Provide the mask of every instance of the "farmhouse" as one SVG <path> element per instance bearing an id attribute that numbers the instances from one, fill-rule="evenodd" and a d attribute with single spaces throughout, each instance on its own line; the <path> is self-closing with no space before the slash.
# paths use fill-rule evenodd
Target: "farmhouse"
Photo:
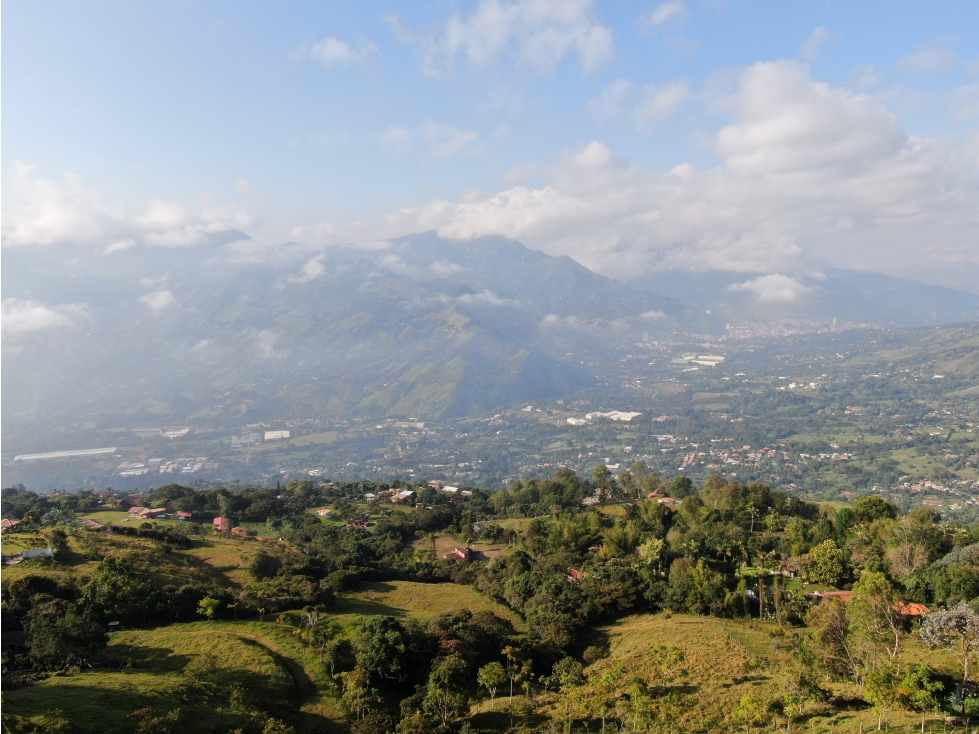
<path id="1" fill-rule="evenodd" d="M 0 532 L 6 533 L 7 532 L 19 532 L 21 524 L 21 521 L 17 519 L 5 519 L 0 522 Z"/>
<path id="2" fill-rule="evenodd" d="M 473 550 L 469 547 L 458 547 L 443 556 L 446 560 L 463 561 L 467 561 L 471 560 Z"/>
<path id="3" fill-rule="evenodd" d="M 218 532 L 226 532 L 230 531 L 231 527 L 231 523 L 229 519 L 224 517 L 215 517 L 212 522 Z"/>

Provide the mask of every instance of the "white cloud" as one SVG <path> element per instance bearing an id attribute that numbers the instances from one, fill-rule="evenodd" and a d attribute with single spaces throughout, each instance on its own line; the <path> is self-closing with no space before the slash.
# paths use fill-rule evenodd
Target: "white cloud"
<path id="1" fill-rule="evenodd" d="M 954 103 L 958 110 L 957 117 L 959 120 L 966 121 L 979 118 L 979 83 L 974 83 L 954 89 L 952 93 Z"/>
<path id="2" fill-rule="evenodd" d="M 532 67 L 543 73 L 551 72 L 566 55 L 576 53 L 584 72 L 593 71 L 611 58 L 614 51 L 614 39 L 612 31 L 598 22 L 593 13 L 593 0 L 481 0 L 467 16 L 455 12 L 431 37 L 406 32 L 395 15 L 384 18 L 400 41 L 419 43 L 423 52 L 423 70 L 426 75 L 437 77 L 450 72 L 458 56 L 473 67 L 487 67 L 512 48 L 518 64 Z"/>
<path id="3" fill-rule="evenodd" d="M 258 357 L 264 359 L 281 359 L 285 357 L 285 354 L 276 350 L 275 345 L 279 339 L 279 335 L 272 329 L 264 329 L 253 333 L 253 345 Z"/>
<path id="4" fill-rule="evenodd" d="M 668 115 L 691 96 L 688 83 L 684 80 L 648 84 L 639 87 L 627 79 L 619 79 L 610 83 L 601 93 L 586 104 L 586 110 L 600 124 L 606 123 L 623 115 L 628 107 L 632 106 L 632 115 L 636 122 L 637 127 L 641 128 Z M 638 96 L 638 102 L 633 105 Z"/>
<path id="5" fill-rule="evenodd" d="M 827 262 L 848 267 L 856 258 L 887 263 L 896 275 L 902 261 L 920 263 L 924 244 L 946 257 L 979 274 L 979 263 L 966 254 L 975 241 L 970 233 L 979 223 L 979 201 L 976 194 L 978 140 L 960 145 L 906 134 L 890 111 L 874 98 L 813 80 L 806 65 L 789 61 L 758 63 L 743 70 L 725 106 L 734 117 L 710 143 L 721 164 L 703 171 L 687 162 L 664 174 L 632 165 L 596 141 L 568 153 L 536 174 L 546 182 L 537 188 L 518 184 L 494 194 L 471 192 L 454 201 L 440 200 L 389 214 L 380 230 L 386 238 L 430 228 L 449 238 L 465 239 L 492 234 L 508 236 L 551 254 L 566 254 L 600 272 L 626 279 L 654 269 L 719 270 L 762 274 L 796 272 Z"/>
<path id="6" fill-rule="evenodd" d="M 439 277 L 448 277 L 463 272 L 465 268 L 455 263 L 451 263 L 445 260 L 432 263 L 429 267 L 433 274 Z"/>
<path id="7" fill-rule="evenodd" d="M 313 61 L 319 62 L 328 69 L 338 66 L 360 65 L 366 62 L 370 56 L 378 51 L 378 47 L 372 42 L 365 42 L 359 50 L 355 50 L 349 43 L 333 36 L 329 36 L 301 49 L 300 55 Z"/>
<path id="8" fill-rule="evenodd" d="M 805 61 L 812 61 L 816 58 L 819 48 L 826 44 L 837 40 L 837 36 L 822 26 L 816 27 L 807 40 L 800 48 L 800 58 Z"/>
<path id="9" fill-rule="evenodd" d="M 95 191 L 83 186 L 79 177 L 73 174 L 66 174 L 61 181 L 41 179 L 34 175 L 35 168 L 15 160 L 3 197 L 2 237 L 4 246 L 47 245 L 69 242 L 78 243 L 97 241 L 108 231 L 114 230 L 125 217 L 122 212 L 104 203 Z"/>
<path id="10" fill-rule="evenodd" d="M 115 242 L 108 245 L 102 252 L 103 255 L 107 255 L 134 247 L 137 245 L 136 241 L 130 238 L 126 238 Z"/>
<path id="11" fill-rule="evenodd" d="M 768 274 L 740 284 L 734 284 L 728 287 L 728 291 L 745 291 L 754 294 L 759 302 L 795 302 L 799 296 L 813 289 L 805 285 L 795 278 L 782 274 Z"/>
<path id="12" fill-rule="evenodd" d="M 429 121 L 416 128 L 392 128 L 382 134 L 379 141 L 382 146 L 393 153 L 402 155 L 410 151 L 417 141 L 423 143 L 427 148 L 430 155 L 439 158 L 447 158 L 463 152 L 475 152 L 476 148 L 471 145 L 480 139 L 476 132 L 460 130 L 444 124 Z"/>
<path id="13" fill-rule="evenodd" d="M 665 117 L 690 96 L 689 84 L 684 80 L 643 86 L 641 91 L 642 97 L 634 112 L 637 123 L 640 127 Z"/>
<path id="14" fill-rule="evenodd" d="M 305 283 L 321 277 L 325 274 L 326 269 L 323 263 L 324 254 L 321 254 L 306 261 L 299 276 L 290 275 L 287 280 L 292 283 Z"/>
<path id="15" fill-rule="evenodd" d="M 881 86 L 884 82 L 884 75 L 872 64 L 863 64 L 856 66 L 849 79 L 849 84 L 857 89 L 864 90 L 870 90 Z"/>
<path id="16" fill-rule="evenodd" d="M 957 54 L 945 47 L 949 39 L 939 38 L 922 45 L 913 53 L 896 61 L 895 68 L 903 73 L 915 76 L 937 75 L 947 73 L 954 67 L 958 60 Z"/>
<path id="17" fill-rule="evenodd" d="M 581 323 L 577 317 L 573 316 L 562 317 L 555 314 L 547 314 L 539 323 L 540 328 L 558 328 L 562 327 L 571 328 L 577 328 Z"/>
<path id="18" fill-rule="evenodd" d="M 173 247 L 205 244 L 211 235 L 249 226 L 254 220 L 246 211 L 211 206 L 192 212 L 179 203 L 156 200 L 142 213 L 130 214 L 120 207 L 106 204 L 97 192 L 84 186 L 78 176 L 67 173 L 60 181 L 38 178 L 34 168 L 17 161 L 9 173 L 3 199 L 2 236 L 4 246 L 41 246 L 93 243 L 103 248 L 103 254 L 110 254 L 130 246 L 129 242 Z"/>
<path id="19" fill-rule="evenodd" d="M 331 223 L 322 223 L 307 227 L 297 227 L 291 230 L 290 237 L 296 241 L 305 244 L 323 244 L 331 241 L 336 227 Z"/>
<path id="20" fill-rule="evenodd" d="M 86 307 L 82 304 L 65 304 L 48 307 L 37 301 L 9 298 L 3 300 L 0 312 L 0 329 L 5 337 L 16 337 L 30 333 L 52 329 L 68 327 L 75 325 L 77 318 L 86 316 Z"/>
<path id="21" fill-rule="evenodd" d="M 622 115 L 626 104 L 634 98 L 637 86 L 625 78 L 612 81 L 601 93 L 586 104 L 586 109 L 593 118 L 600 124 L 606 123 Z"/>
<path id="22" fill-rule="evenodd" d="M 456 298 L 460 303 L 480 305 L 492 305 L 496 306 L 507 305 L 517 305 L 517 301 L 498 297 L 494 292 L 488 289 L 482 291 L 474 294 L 465 294 Z"/>
<path id="23" fill-rule="evenodd" d="M 443 158 L 455 155 L 463 151 L 469 144 L 478 140 L 479 136 L 474 132 L 459 130 L 446 125 L 429 122 L 422 129 L 421 134 L 429 148 L 429 153 L 436 157 Z"/>
<path id="24" fill-rule="evenodd" d="M 640 23 L 644 29 L 660 25 L 672 19 L 686 19 L 690 17 L 687 8 L 682 0 L 671 0 L 660 5 L 650 14 L 641 18 Z"/>
<path id="25" fill-rule="evenodd" d="M 175 298 L 169 290 L 159 289 L 143 296 L 139 298 L 139 302 L 144 303 L 152 312 L 160 312 L 175 302 Z"/>

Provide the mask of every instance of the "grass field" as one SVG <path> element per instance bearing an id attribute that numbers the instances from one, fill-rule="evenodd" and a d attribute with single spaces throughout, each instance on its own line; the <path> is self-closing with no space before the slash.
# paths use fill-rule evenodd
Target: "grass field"
<path id="1" fill-rule="evenodd" d="M 356 591 L 343 595 L 332 612 L 334 619 L 346 627 L 351 627 L 364 616 L 387 615 L 398 617 L 413 617 L 422 621 L 427 621 L 445 612 L 464 609 L 468 609 L 474 612 L 487 610 L 511 621 L 518 632 L 525 629 L 523 622 L 513 611 L 476 591 L 472 587 L 449 583 L 429 584 L 406 581 L 365 583 Z"/>
<path id="2" fill-rule="evenodd" d="M 631 675 L 648 675 L 649 647 L 674 643 L 684 650 L 686 676 L 678 682 L 681 697 L 674 732 L 705 732 L 703 722 L 711 718 L 718 723 L 712 731 L 736 731 L 730 717 L 743 696 L 753 694 L 765 701 L 784 694 L 771 633 L 777 629 L 773 624 L 682 615 L 633 615 L 596 631 L 594 641 L 608 644 L 611 659 L 623 662 Z M 793 724 L 793 730 L 811 732 L 852 732 L 876 730 L 877 722 L 873 710 L 863 705 L 833 708 L 828 705 L 809 705 L 804 721 Z M 927 650 L 916 637 L 905 640 L 905 659 L 910 662 L 925 662 L 946 673 L 956 674 L 955 661 L 948 655 Z M 887 716 L 890 729 L 920 726 L 920 716 L 890 711 Z M 840 701 L 859 699 L 860 691 L 853 686 L 824 683 Z M 934 717 L 933 731 L 942 731 L 940 720 Z"/>
<path id="3" fill-rule="evenodd" d="M 299 623 L 299 612 L 282 614 L 286 624 L 251 620 L 178 624 L 147 630 L 132 630 L 114 634 L 99 669 L 87 670 L 76 676 L 56 676 L 31 686 L 4 692 L 4 722 L 11 731 L 32 731 L 52 709 L 60 709 L 81 732 L 131 732 L 134 726 L 125 716 L 138 708 L 151 707 L 160 715 L 178 707 L 182 712 L 181 732 L 226 731 L 245 724 L 260 711 L 290 721 L 300 731 L 341 731 L 347 729 L 325 667 L 317 660 L 315 652 L 301 644 L 290 631 Z M 402 582 L 364 584 L 360 589 L 342 596 L 328 616 L 350 635 L 366 616 L 385 615 L 416 618 L 424 622 L 445 611 L 461 609 L 490 610 L 512 621 L 519 631 L 525 630 L 521 620 L 511 611 L 464 585 Z M 216 662 L 215 670 L 194 678 L 188 664 L 209 657 Z M 200 555 L 225 550 L 226 541 L 193 550 Z M 236 708 L 228 705 L 228 698 L 234 685 L 243 688 Z M 230 566 L 229 556 L 209 556 Z"/>
<path id="4" fill-rule="evenodd" d="M 134 731 L 133 723 L 125 717 L 137 708 L 151 707 L 160 715 L 174 709 L 181 709 L 180 730 L 193 733 L 229 730 L 244 725 L 255 716 L 263 713 L 290 721 L 302 731 L 340 731 L 346 728 L 334 703 L 327 673 L 313 652 L 296 641 L 288 629 L 275 623 L 247 622 L 206 622 L 116 633 L 103 657 L 105 668 L 81 673 L 75 677 L 58 676 L 24 688 L 4 691 L 4 723 L 12 731 L 31 731 L 52 709 L 59 709 L 75 725 L 73 731 L 111 734 Z M 192 676 L 194 660 L 213 660 L 214 668 Z M 230 699 L 236 685 L 241 690 L 234 701 Z"/>

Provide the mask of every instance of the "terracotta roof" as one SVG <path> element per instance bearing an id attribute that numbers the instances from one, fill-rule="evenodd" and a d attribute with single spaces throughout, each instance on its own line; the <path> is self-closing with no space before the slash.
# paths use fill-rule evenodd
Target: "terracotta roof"
<path id="1" fill-rule="evenodd" d="M 913 602 L 909 603 L 898 602 L 895 606 L 896 611 L 900 614 L 907 616 L 921 616 L 929 613 L 929 608 L 922 604 Z"/>

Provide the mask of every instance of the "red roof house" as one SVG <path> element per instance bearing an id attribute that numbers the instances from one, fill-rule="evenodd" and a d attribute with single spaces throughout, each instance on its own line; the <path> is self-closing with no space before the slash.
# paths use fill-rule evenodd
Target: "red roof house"
<path id="1" fill-rule="evenodd" d="M 186 521 L 192 519 L 192 513 L 184 511 L 175 511 L 175 516 L 178 521 Z"/>
<path id="2" fill-rule="evenodd" d="M 471 559 L 472 553 L 472 549 L 468 547 L 458 547 L 450 552 L 443 555 L 445 559 L 457 561 L 467 561 Z"/>
<path id="3" fill-rule="evenodd" d="M 21 521 L 17 519 L 5 519 L 0 522 L 0 531 L 5 532 L 19 532 Z"/>
<path id="4" fill-rule="evenodd" d="M 218 532 L 227 532 L 231 530 L 231 524 L 229 518 L 219 517 L 215 517 L 212 522 Z"/>

